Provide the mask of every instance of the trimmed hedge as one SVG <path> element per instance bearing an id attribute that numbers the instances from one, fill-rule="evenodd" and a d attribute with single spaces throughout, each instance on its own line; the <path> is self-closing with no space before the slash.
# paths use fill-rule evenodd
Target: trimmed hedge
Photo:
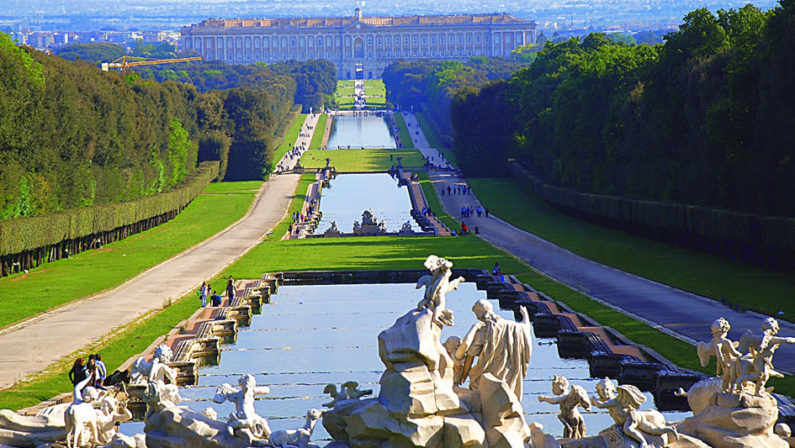
<path id="1" fill-rule="evenodd" d="M 747 262 L 764 265 L 776 269 L 792 269 L 795 265 L 795 218 L 762 216 L 729 210 L 682 204 L 630 199 L 622 197 L 585 193 L 544 183 L 539 177 L 535 176 L 514 161 L 511 165 L 512 173 L 545 201 L 567 213 L 599 224 L 647 237 Z"/>
<path id="2" fill-rule="evenodd" d="M 183 209 L 218 175 L 219 163 L 215 162 L 202 162 L 196 170 L 178 186 L 170 191 L 129 201 L 97 206 L 87 207 L 41 216 L 0 221 L 0 256 L 4 257 L 45 248 L 70 240 L 78 240 L 89 236 L 101 234 L 136 224 Z"/>

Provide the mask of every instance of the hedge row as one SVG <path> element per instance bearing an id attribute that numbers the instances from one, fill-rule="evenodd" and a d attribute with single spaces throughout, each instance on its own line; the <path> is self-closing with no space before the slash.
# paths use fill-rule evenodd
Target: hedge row
<path id="1" fill-rule="evenodd" d="M 510 165 L 514 176 L 528 185 L 533 192 L 551 205 L 590 220 L 620 228 L 635 233 L 639 233 L 717 253 L 777 267 L 790 266 L 795 259 L 795 218 L 762 216 L 728 210 L 681 204 L 639 200 L 613 196 L 585 193 L 548 184 L 515 162 Z"/>
<path id="2" fill-rule="evenodd" d="M 0 221 L 0 256 L 21 253 L 57 244 L 65 240 L 75 240 L 91 235 L 99 234 L 136 223 L 183 208 L 195 198 L 218 174 L 219 163 L 215 162 L 203 162 L 189 177 L 173 190 L 167 192 L 130 201 L 76 209 L 64 212 L 35 217 L 11 219 Z"/>

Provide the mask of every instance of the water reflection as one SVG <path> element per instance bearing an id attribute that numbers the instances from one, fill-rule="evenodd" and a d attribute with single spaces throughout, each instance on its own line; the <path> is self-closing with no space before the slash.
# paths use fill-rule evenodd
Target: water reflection
<path id="1" fill-rule="evenodd" d="M 345 233 L 351 233 L 354 220 L 361 222 L 362 211 L 372 208 L 379 221 L 384 220 L 388 231 L 398 231 L 405 222 L 409 221 L 415 231 L 419 230 L 410 213 L 411 207 L 411 202 L 406 188 L 397 186 L 397 181 L 387 174 L 381 172 L 373 174 L 346 174 L 337 176 L 331 183 L 331 187 L 323 190 L 320 202 L 320 209 L 323 215 L 318 227 L 317 233 L 323 232 L 331 226 L 331 222 L 336 220 L 340 230 Z"/>
<path id="2" fill-rule="evenodd" d="M 270 386 L 272 392 L 255 403 L 258 413 L 269 420 L 274 430 L 301 427 L 307 409 L 320 407 L 331 399 L 321 392 L 327 383 L 339 384 L 348 380 L 358 381 L 364 389 L 372 389 L 378 394 L 378 381 L 384 368 L 378 356 L 377 335 L 416 304 L 420 295 L 411 284 L 383 284 L 379 285 L 341 285 L 283 286 L 273 298 L 273 304 L 264 305 L 262 314 L 253 319 L 251 327 L 241 329 L 236 344 L 224 347 L 219 365 L 202 368 L 198 386 L 182 389 L 181 394 L 186 405 L 198 411 L 212 405 L 220 416 L 226 416 L 234 410 L 231 404 L 216 405 L 210 401 L 217 385 L 227 382 L 235 385 L 240 374 L 249 373 L 255 376 L 258 383 Z M 538 394 L 550 394 L 552 373 L 563 375 L 593 394 L 597 379 L 590 379 L 587 362 L 582 360 L 559 359 L 555 344 L 540 344 L 537 339 L 524 386 L 525 394 L 522 402 L 527 420 L 542 423 L 548 432 L 559 437 L 563 429 L 557 418 L 557 406 L 537 403 Z M 454 311 L 456 326 L 444 328 L 443 338 L 453 335 L 463 336 L 475 321 L 471 306 L 477 299 L 485 298 L 485 292 L 477 291 L 473 283 L 463 283 L 457 292 L 448 295 L 448 307 Z M 604 412 L 584 414 L 589 435 L 612 424 L 612 419 Z M 316 425 L 314 441 L 329 438 L 322 425 Z M 665 413 L 668 422 L 684 418 L 684 413 Z M 141 432 L 140 424 L 124 426 L 124 433 Z M 652 408 L 652 397 L 647 393 L 648 400 L 643 409 Z M 500 311 L 502 317 L 511 319 L 513 314 Z"/>
<path id="3" fill-rule="evenodd" d="M 369 115 L 364 116 L 360 115 L 355 116 L 351 115 L 339 115 L 334 116 L 330 131 L 329 139 L 327 143 L 327 149 L 347 148 L 396 148 L 396 143 L 384 118 L 379 116 Z"/>

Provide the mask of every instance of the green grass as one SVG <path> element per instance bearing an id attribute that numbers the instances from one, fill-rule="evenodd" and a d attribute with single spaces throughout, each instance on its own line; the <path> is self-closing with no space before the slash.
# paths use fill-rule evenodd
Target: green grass
<path id="1" fill-rule="evenodd" d="M 271 164 L 271 169 L 274 170 L 276 165 L 288 151 L 292 150 L 296 142 L 307 115 L 299 113 L 294 115 L 293 121 L 289 127 L 287 132 L 279 145 L 274 152 Z"/>
<path id="2" fill-rule="evenodd" d="M 0 328 L 30 317 L 57 306 L 112 288 L 137 275 L 141 272 L 212 236 L 244 215 L 262 182 L 230 182 L 212 184 L 175 218 L 167 223 L 117 242 L 105 245 L 102 249 L 83 252 L 68 259 L 63 259 L 32 270 L 27 274 L 17 274 L 0 280 L 0 304 L 4 310 L 0 318 Z M 97 275 L 100 268 L 102 275 Z"/>
<path id="3" fill-rule="evenodd" d="M 167 333 L 178 324 L 193 314 L 199 305 L 194 294 L 190 294 L 175 302 L 167 308 L 155 310 L 116 331 L 102 340 L 66 357 L 43 371 L 11 388 L 0 392 L 0 409 L 18 409 L 31 406 L 72 389 L 68 380 L 67 373 L 71 366 L 71 362 L 78 356 L 86 357 L 89 353 L 101 353 L 110 372 L 131 357 L 140 353 L 156 339 Z M 300 209 L 304 201 L 308 185 L 314 181 L 314 175 L 306 174 L 302 176 L 285 219 L 274 228 L 272 237 L 264 239 L 260 246 L 277 244 L 289 226 L 291 213 Z M 212 184 L 208 191 L 220 195 L 248 195 L 251 187 L 259 188 L 260 182 L 237 182 L 233 183 Z M 223 290 L 228 275 L 222 273 L 210 282 L 211 287 L 219 291 Z"/>
<path id="4" fill-rule="evenodd" d="M 391 166 L 397 163 L 397 157 L 402 157 L 402 164 L 407 167 L 423 165 L 424 159 L 419 151 L 412 150 L 378 149 L 342 149 L 338 150 L 309 150 L 301 158 L 301 165 L 309 169 L 326 167 L 326 158 L 331 158 L 331 165 L 337 168 L 338 172 L 376 172 L 389 170 Z M 394 157 L 390 161 L 390 155 Z"/>
<path id="5" fill-rule="evenodd" d="M 383 80 L 376 79 L 378 80 L 364 80 L 365 94 L 368 95 L 378 95 L 385 96 L 386 92 L 385 84 L 384 84 Z"/>
<path id="6" fill-rule="evenodd" d="M 352 109 L 354 102 L 354 81 L 338 81 L 334 94 L 334 101 L 338 106 L 342 110 Z"/>
<path id="7" fill-rule="evenodd" d="M 470 183 L 481 201 L 496 215 L 517 226 L 562 246 L 586 258 L 632 273 L 708 297 L 724 298 L 730 302 L 774 316 L 781 310 L 785 319 L 792 320 L 795 316 L 795 276 L 779 273 L 690 250 L 681 249 L 670 245 L 641 238 L 576 219 L 557 211 L 535 196 L 530 194 L 520 181 L 513 179 L 470 179 Z"/>
<path id="8" fill-rule="evenodd" d="M 72 387 L 67 375 L 73 361 L 78 356 L 86 358 L 90 353 L 101 353 L 104 361 L 110 373 L 132 356 L 142 352 L 157 338 L 169 332 L 172 328 L 195 312 L 199 305 L 194 293 L 177 301 L 167 308 L 148 313 L 105 340 L 85 348 L 67 357 L 38 374 L 12 388 L 0 392 L 0 409 L 10 409 L 15 410 L 31 406 L 65 392 L 70 392 Z"/>
<path id="9" fill-rule="evenodd" d="M 327 114 L 321 114 L 318 118 L 317 124 L 316 124 L 311 142 L 309 148 L 310 150 L 314 149 L 317 150 L 321 147 L 327 120 Z"/>
<path id="10" fill-rule="evenodd" d="M 424 112 L 415 112 L 415 116 L 429 144 L 441 152 L 449 163 L 450 162 L 453 167 L 457 167 L 457 163 L 455 155 L 452 149 L 444 145 L 436 133 L 433 126 Z"/>
<path id="11" fill-rule="evenodd" d="M 386 104 L 386 98 L 382 96 L 378 97 L 372 97 L 368 96 L 366 99 L 366 105 L 368 109 L 384 109 Z"/>
<path id="12" fill-rule="evenodd" d="M 422 189 L 429 208 L 436 213 L 438 219 L 451 230 L 458 229 L 460 223 L 449 215 L 445 213 L 440 201 L 437 190 L 427 172 L 419 172 L 420 185 Z"/>
<path id="13" fill-rule="evenodd" d="M 403 148 L 413 149 L 414 148 L 413 140 L 407 128 L 405 120 L 401 113 L 395 113 L 392 115 L 398 127 L 400 140 L 402 144 Z"/>

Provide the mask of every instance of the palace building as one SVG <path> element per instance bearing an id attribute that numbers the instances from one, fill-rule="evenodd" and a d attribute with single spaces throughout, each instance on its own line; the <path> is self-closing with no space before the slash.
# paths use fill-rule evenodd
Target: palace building
<path id="1" fill-rule="evenodd" d="M 356 8 L 354 17 L 249 19 L 208 19 L 181 30 L 181 43 L 183 51 L 196 53 L 208 60 L 220 60 L 230 63 L 274 62 L 288 60 L 328 59 L 336 65 L 339 79 L 380 78 L 385 67 L 395 60 L 430 59 L 465 61 L 475 56 L 508 56 L 515 47 L 536 42 L 536 27 L 533 21 L 520 19 L 508 14 L 479 14 L 430 16 L 364 17 L 360 8 Z"/>

